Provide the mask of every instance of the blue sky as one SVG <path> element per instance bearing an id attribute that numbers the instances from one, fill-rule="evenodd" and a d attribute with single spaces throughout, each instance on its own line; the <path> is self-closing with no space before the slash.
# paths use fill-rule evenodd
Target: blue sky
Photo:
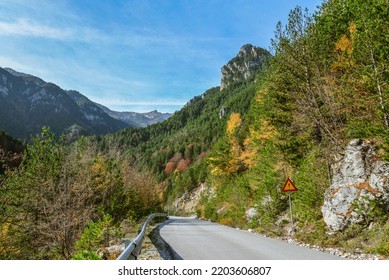
<path id="1" fill-rule="evenodd" d="M 15 70 L 37 76 L 47 81 L 55 83 L 64 89 L 78 90 L 92 100 L 100 103 L 114 110 L 145 112 L 156 109 L 162 112 L 173 112 L 181 108 L 188 100 L 210 88 L 220 84 L 220 68 L 237 54 L 241 46 L 248 43 L 268 49 L 278 21 L 286 22 L 289 11 L 298 5 L 313 11 L 322 1 L 316 0 L 128 0 L 0 0 L 0 67 L 9 67 Z"/>

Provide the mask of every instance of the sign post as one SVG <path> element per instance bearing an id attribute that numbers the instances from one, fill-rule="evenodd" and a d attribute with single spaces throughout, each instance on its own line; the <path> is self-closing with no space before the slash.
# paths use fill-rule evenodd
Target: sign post
<path id="1" fill-rule="evenodd" d="M 291 192 L 298 191 L 297 187 L 294 184 L 291 180 L 292 179 L 288 178 L 287 179 L 285 183 L 283 189 L 282 187 L 282 192 L 287 192 L 289 197 L 290 210 L 291 224 L 291 233 L 293 236 L 294 230 L 294 224 L 292 210 Z"/>

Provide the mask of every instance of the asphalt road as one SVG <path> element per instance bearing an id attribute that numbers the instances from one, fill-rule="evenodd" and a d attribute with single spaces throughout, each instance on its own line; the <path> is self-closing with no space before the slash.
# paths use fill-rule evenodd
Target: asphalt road
<path id="1" fill-rule="evenodd" d="M 255 260 L 259 259 L 274 260 L 333 260 L 342 258 L 318 251 L 299 246 L 280 240 L 265 237 L 260 235 L 193 218 L 175 217 L 169 217 L 169 220 L 162 224 L 159 232 L 161 236 L 175 252 L 176 258 L 187 260 Z"/>

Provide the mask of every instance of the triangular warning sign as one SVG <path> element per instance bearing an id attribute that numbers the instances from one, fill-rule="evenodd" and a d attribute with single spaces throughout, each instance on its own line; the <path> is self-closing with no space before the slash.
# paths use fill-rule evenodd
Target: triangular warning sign
<path id="1" fill-rule="evenodd" d="M 286 181 L 286 182 L 283 188 L 282 187 L 282 192 L 291 192 L 299 190 L 297 188 L 291 180 L 289 177 Z"/>

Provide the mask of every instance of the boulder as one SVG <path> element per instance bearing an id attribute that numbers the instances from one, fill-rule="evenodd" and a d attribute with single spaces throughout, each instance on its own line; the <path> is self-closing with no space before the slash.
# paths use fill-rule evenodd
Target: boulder
<path id="1" fill-rule="evenodd" d="M 322 208 L 323 217 L 329 229 L 335 231 L 339 231 L 344 229 L 350 224 L 361 223 L 368 224 L 373 221 L 372 211 L 379 205 L 380 209 L 388 210 L 389 202 L 389 163 L 382 160 L 376 155 L 376 148 L 373 142 L 359 139 L 355 139 L 349 142 L 344 155 L 333 167 L 333 176 L 331 186 L 326 191 L 324 195 L 324 202 Z"/>
<path id="2" fill-rule="evenodd" d="M 245 215 L 246 221 L 250 222 L 255 218 L 258 216 L 258 212 L 257 209 L 252 207 L 253 208 L 249 208 L 245 213 Z"/>

